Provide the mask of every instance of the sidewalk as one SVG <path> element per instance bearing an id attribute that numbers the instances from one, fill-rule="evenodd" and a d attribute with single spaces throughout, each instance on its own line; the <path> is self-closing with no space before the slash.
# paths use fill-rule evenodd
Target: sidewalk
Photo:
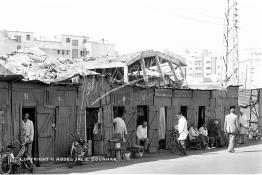
<path id="1" fill-rule="evenodd" d="M 55 164 L 45 167 L 37 167 L 35 173 L 39 174 L 52 173 L 58 171 L 64 173 L 68 173 L 68 171 L 75 171 L 79 169 L 87 169 L 86 172 L 99 171 L 97 170 L 106 169 L 121 167 L 129 165 L 136 164 L 158 160 L 164 160 L 181 158 L 181 156 L 172 153 L 167 150 L 161 150 L 157 153 L 144 155 L 142 158 L 127 160 L 128 161 L 110 162 L 88 162 L 84 165 L 76 166 L 72 169 L 68 168 L 65 163 Z M 207 153 L 210 153 L 228 149 L 225 147 L 221 148 L 218 148 L 210 150 L 189 150 L 188 152 L 188 156 L 193 155 L 199 155 Z M 236 148 L 241 147 L 247 147 L 253 145 L 261 144 L 261 141 L 250 141 L 249 143 L 242 145 L 237 145 Z"/>

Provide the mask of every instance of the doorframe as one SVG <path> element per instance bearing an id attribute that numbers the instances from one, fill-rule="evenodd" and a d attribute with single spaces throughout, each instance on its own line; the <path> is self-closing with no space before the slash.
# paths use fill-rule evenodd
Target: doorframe
<path id="1" fill-rule="evenodd" d="M 30 109 L 34 108 L 34 120 L 35 122 L 33 123 L 34 127 L 34 145 L 32 145 L 34 149 L 34 154 L 33 152 L 32 157 L 34 157 L 39 158 L 39 154 L 38 139 L 38 127 L 37 112 L 37 106 L 32 104 L 23 104 L 22 106 L 21 104 L 22 111 L 21 109 L 21 113 L 22 117 L 21 115 L 20 119 L 22 123 L 23 111 L 23 109 L 28 109 L 32 108 Z M 20 127 L 20 133 L 21 131 L 22 127 L 21 129 Z M 39 166 L 39 163 L 36 164 Z M 21 133 L 20 134 L 21 136 Z"/>

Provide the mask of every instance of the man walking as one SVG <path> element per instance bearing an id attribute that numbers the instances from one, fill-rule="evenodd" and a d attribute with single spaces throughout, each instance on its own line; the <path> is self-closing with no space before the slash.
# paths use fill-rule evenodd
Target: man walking
<path id="1" fill-rule="evenodd" d="M 235 152 L 234 148 L 235 144 L 235 137 L 238 132 L 239 128 L 238 119 L 237 115 L 235 115 L 235 106 L 231 106 L 230 109 L 230 114 L 229 114 L 225 116 L 224 131 L 226 133 L 229 135 L 229 139 L 228 152 L 233 153 Z"/>
<path id="2" fill-rule="evenodd" d="M 24 118 L 22 122 L 23 134 L 24 142 L 26 143 L 27 153 L 30 158 L 32 157 L 32 144 L 34 136 L 34 126 L 32 121 L 27 118 L 29 118 L 29 114 L 27 113 L 25 113 Z"/>
<path id="3" fill-rule="evenodd" d="M 181 153 L 180 155 L 187 155 L 186 150 L 186 146 L 185 141 L 189 132 L 188 133 L 187 124 L 186 118 L 182 115 L 181 111 L 177 116 L 178 116 L 178 129 L 179 135 L 178 139 L 180 146 L 179 144 L 179 148 Z"/>

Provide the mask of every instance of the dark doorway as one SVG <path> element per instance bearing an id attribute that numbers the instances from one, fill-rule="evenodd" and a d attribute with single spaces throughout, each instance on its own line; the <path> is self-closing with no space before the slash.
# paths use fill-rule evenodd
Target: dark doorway
<path id="1" fill-rule="evenodd" d="M 198 128 L 199 128 L 204 124 L 205 120 L 205 106 L 199 106 L 198 115 Z"/>
<path id="2" fill-rule="evenodd" d="M 94 155 L 94 136 L 93 132 L 95 123 L 99 122 L 98 121 L 98 116 L 99 108 L 87 108 L 86 111 L 86 133 L 87 133 L 86 137 L 87 141 L 90 140 L 92 140 L 92 155 Z"/>
<path id="3" fill-rule="evenodd" d="M 122 116 L 125 112 L 125 107 L 123 106 L 113 106 L 113 112 L 114 118 L 118 117 L 122 117 Z"/>
<path id="4" fill-rule="evenodd" d="M 38 154 L 38 136 L 37 123 L 36 112 L 36 108 L 32 107 L 25 107 L 23 108 L 22 109 L 22 119 L 24 119 L 25 113 L 28 113 L 29 115 L 29 121 L 30 119 L 33 123 L 34 127 L 34 139 L 32 145 L 32 156 L 33 158 L 37 158 L 39 157 Z M 39 162 L 35 162 L 36 166 L 39 166 Z"/>
<path id="5" fill-rule="evenodd" d="M 187 119 L 187 106 L 181 106 L 180 110 L 183 116 Z"/>
<path id="6" fill-rule="evenodd" d="M 144 105 L 142 106 L 137 106 L 137 121 L 136 126 L 139 127 L 137 126 L 142 125 L 143 122 L 146 121 L 147 121 L 148 124 L 148 106 Z"/>

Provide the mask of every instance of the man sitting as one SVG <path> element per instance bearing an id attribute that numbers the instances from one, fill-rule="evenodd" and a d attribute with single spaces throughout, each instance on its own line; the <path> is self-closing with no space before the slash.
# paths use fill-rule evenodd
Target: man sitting
<path id="1" fill-rule="evenodd" d="M 141 145 L 140 144 L 140 141 L 144 142 L 144 150 L 147 151 L 149 142 L 149 139 L 147 137 L 147 122 L 145 121 L 144 120 L 143 124 L 138 126 L 137 129 L 137 144 Z"/>
<path id="2" fill-rule="evenodd" d="M 208 135 L 208 131 L 206 127 L 206 123 L 205 123 L 199 128 L 199 132 L 200 136 L 199 134 L 201 140 L 203 144 L 202 146 L 206 149 L 208 149 L 217 148 L 213 146 L 214 142 L 215 141 L 213 137 L 209 137 Z M 208 146 L 210 145 L 211 147 Z"/>
<path id="3" fill-rule="evenodd" d="M 209 135 L 211 137 L 213 137 L 216 143 L 217 148 L 218 147 L 222 147 L 225 143 L 224 142 L 223 136 L 222 138 L 221 130 L 219 128 L 219 123 L 216 119 L 213 124 L 213 125 L 210 126 Z"/>
<path id="4" fill-rule="evenodd" d="M 189 139 L 190 141 L 195 140 L 198 144 L 198 142 L 201 143 L 201 140 L 199 134 L 200 136 L 200 134 L 197 128 L 196 127 L 195 123 L 192 123 L 190 128 L 189 131 Z"/>

